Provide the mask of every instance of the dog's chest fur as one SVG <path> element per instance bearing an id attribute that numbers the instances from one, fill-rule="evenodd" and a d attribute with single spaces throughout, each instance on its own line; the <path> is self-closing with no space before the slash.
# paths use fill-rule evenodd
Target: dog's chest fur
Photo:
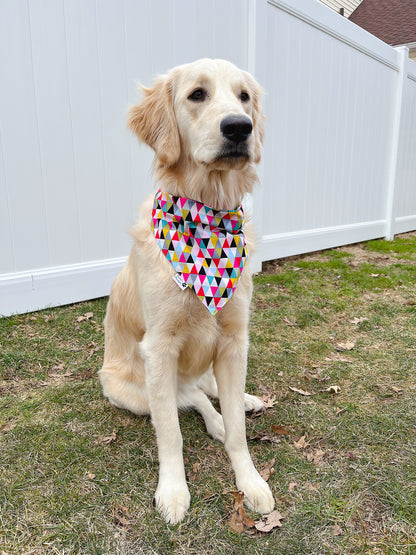
<path id="1" fill-rule="evenodd" d="M 250 268 L 246 266 L 232 298 L 216 315 L 212 316 L 190 288 L 182 289 L 172 280 L 175 273 L 170 263 L 161 252 L 150 227 L 151 205 L 149 201 L 142 213 L 142 217 L 130 232 L 135 242 L 132 254 L 136 259 L 134 264 L 139 271 L 138 282 L 142 313 L 140 319 L 146 331 L 151 327 L 157 327 L 162 342 L 170 338 L 180 347 L 178 363 L 178 370 L 181 374 L 189 376 L 198 376 L 205 372 L 215 358 L 219 344 L 224 337 L 234 335 L 247 328 L 252 286 Z"/>

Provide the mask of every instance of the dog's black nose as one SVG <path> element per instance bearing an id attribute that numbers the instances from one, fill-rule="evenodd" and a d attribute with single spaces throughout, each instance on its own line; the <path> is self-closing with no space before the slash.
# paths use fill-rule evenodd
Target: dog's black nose
<path id="1" fill-rule="evenodd" d="M 247 116 L 237 115 L 231 115 L 226 117 L 221 121 L 220 128 L 222 135 L 231 141 L 235 143 L 239 143 L 245 141 L 250 135 L 252 131 L 253 127 L 251 120 Z"/>

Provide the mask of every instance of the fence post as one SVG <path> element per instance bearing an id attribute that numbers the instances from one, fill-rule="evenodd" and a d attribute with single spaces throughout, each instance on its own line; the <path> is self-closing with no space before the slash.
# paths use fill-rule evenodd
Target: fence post
<path id="1" fill-rule="evenodd" d="M 267 65 L 267 44 L 266 40 L 267 32 L 267 0 L 248 0 L 248 30 L 247 53 L 247 69 L 261 84 L 265 82 L 265 73 Z M 257 171 L 259 178 L 260 186 L 256 187 L 253 193 L 248 200 L 248 212 L 250 213 L 253 223 L 255 232 L 257 247 L 251 258 L 250 266 L 252 272 L 259 272 L 262 268 L 262 258 L 261 254 L 263 231 L 263 208 L 264 166 L 262 161 L 258 167 Z M 263 97 L 262 106 L 264 110 L 265 99 Z"/>
<path id="2" fill-rule="evenodd" d="M 402 46 L 395 49 L 399 55 L 399 68 L 398 72 L 396 94 L 393 109 L 393 118 L 391 144 L 391 154 L 388 181 L 388 185 L 386 205 L 386 221 L 385 238 L 393 241 L 395 233 L 395 194 L 400 136 L 401 121 L 403 100 L 404 84 L 407 76 L 405 70 L 406 61 L 410 50 L 406 47 Z"/>

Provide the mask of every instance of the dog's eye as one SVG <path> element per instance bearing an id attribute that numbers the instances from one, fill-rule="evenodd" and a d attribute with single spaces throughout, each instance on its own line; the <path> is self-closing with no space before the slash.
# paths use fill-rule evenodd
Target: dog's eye
<path id="1" fill-rule="evenodd" d="M 242 102 L 248 102 L 250 99 L 250 97 L 248 93 L 244 91 L 240 93 L 240 98 Z"/>
<path id="2" fill-rule="evenodd" d="M 207 95 L 206 91 L 204 89 L 200 88 L 198 88 L 189 95 L 188 99 L 196 102 L 200 102 L 204 101 Z"/>

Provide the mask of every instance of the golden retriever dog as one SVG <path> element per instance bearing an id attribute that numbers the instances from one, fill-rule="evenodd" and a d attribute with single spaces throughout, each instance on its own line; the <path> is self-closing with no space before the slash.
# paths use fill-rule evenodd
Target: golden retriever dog
<path id="1" fill-rule="evenodd" d="M 269 487 L 254 467 L 247 447 L 244 410 L 260 410 L 263 405 L 259 398 L 244 393 L 248 350 L 248 325 L 252 283 L 248 263 L 237 259 L 241 271 L 232 295 L 218 311 L 207 309 L 205 295 L 185 284 L 155 237 L 155 201 L 153 197 L 141 207 L 139 220 L 131 230 L 134 243 L 128 260 L 113 284 L 105 320 L 105 351 L 103 367 L 99 373 L 104 394 L 113 405 L 137 414 L 150 414 L 156 433 L 159 463 L 159 479 L 154 503 L 169 524 L 183 520 L 190 503 L 190 496 L 185 477 L 178 409 L 194 408 L 202 415 L 209 435 L 223 443 L 232 463 L 238 489 L 244 492 L 246 505 L 258 513 L 270 513 L 274 506 L 274 499 Z M 242 212 L 239 208 L 245 194 L 250 193 L 257 180 L 255 165 L 260 161 L 264 120 L 259 101 L 261 90 L 250 74 L 223 60 L 204 59 L 177 67 L 157 79 L 151 88 L 144 88 L 143 100 L 129 110 L 129 127 L 155 151 L 156 190 L 174 201 L 187 202 L 208 214 L 238 214 L 238 222 L 244 235 L 245 255 L 251 251 L 251 231 L 249 223 L 242 228 Z M 215 410 L 208 397 L 219 398 L 221 414 Z M 187 216 L 177 224 L 183 231 L 187 224 Z M 197 224 L 193 215 L 189 224 L 195 232 Z M 223 265 L 233 264 L 225 257 Z"/>

